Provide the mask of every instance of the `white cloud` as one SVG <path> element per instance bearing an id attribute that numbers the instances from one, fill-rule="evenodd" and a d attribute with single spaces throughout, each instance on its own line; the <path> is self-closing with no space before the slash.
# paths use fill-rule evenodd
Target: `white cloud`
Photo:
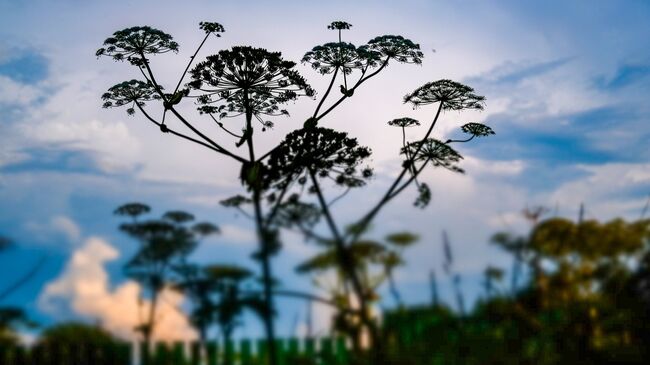
<path id="1" fill-rule="evenodd" d="M 35 241 L 46 244 L 51 244 L 55 238 L 62 236 L 71 247 L 75 246 L 79 241 L 81 236 L 81 229 L 75 221 L 69 217 L 64 215 L 57 215 L 52 217 L 47 221 L 43 223 L 41 222 L 32 221 L 25 223 L 25 228 L 34 236 L 32 236 Z"/>
<path id="2" fill-rule="evenodd" d="M 224 224 L 226 225 L 220 226 L 221 232 L 219 239 L 220 242 L 237 244 L 238 245 L 242 243 L 251 245 L 256 244 L 257 240 L 252 223 L 248 229 L 236 225 L 228 224 Z"/>
<path id="3" fill-rule="evenodd" d="M 83 246 L 74 252 L 61 275 L 46 285 L 39 298 L 39 307 L 45 312 L 56 317 L 64 316 L 68 313 L 92 320 L 97 320 L 109 331 L 124 338 L 135 339 L 133 328 L 140 322 L 141 315 L 148 312 L 150 304 L 146 299 L 141 306 L 137 304 L 142 288 L 134 281 L 127 281 L 111 289 L 108 274 L 103 266 L 108 262 L 117 259 L 120 253 L 104 239 L 93 237 L 87 239 Z M 195 338 L 195 333 L 188 323 L 187 318 L 178 310 L 184 299 L 182 295 L 166 289 L 161 295 L 157 312 L 158 323 L 154 332 L 154 338 L 162 340 L 185 340 Z"/>
<path id="4" fill-rule="evenodd" d="M 68 149 L 90 151 L 100 169 L 107 172 L 117 171 L 131 167 L 138 160 L 137 156 L 139 152 L 139 143 L 131 134 L 125 123 L 121 122 L 103 122 L 97 119 L 88 121 L 78 119 L 66 120 L 50 119 L 36 123 L 22 125 L 22 131 L 24 135 L 29 137 L 35 145 L 56 144 L 64 146 Z"/>
<path id="5" fill-rule="evenodd" d="M 5 76 L 0 75 L 0 105 L 6 105 L 18 107 L 25 107 L 30 105 L 43 96 L 42 89 L 38 86 L 27 85 L 15 81 Z"/>
<path id="6" fill-rule="evenodd" d="M 561 202 L 565 208 L 577 211 L 580 204 L 584 203 L 588 212 L 592 212 L 586 217 L 612 217 L 621 216 L 636 219 L 646 201 L 641 196 L 627 193 L 633 190 L 645 190 L 650 194 L 650 163 L 611 163 L 601 165 L 584 165 L 578 167 L 588 173 L 587 176 L 561 185 L 550 194 L 549 200 L 553 202 Z"/>
<path id="7" fill-rule="evenodd" d="M 67 237 L 70 242 L 74 242 L 78 241 L 81 235 L 81 231 L 78 225 L 71 218 L 64 216 L 57 216 L 52 219 L 51 224 L 54 229 L 59 231 Z"/>

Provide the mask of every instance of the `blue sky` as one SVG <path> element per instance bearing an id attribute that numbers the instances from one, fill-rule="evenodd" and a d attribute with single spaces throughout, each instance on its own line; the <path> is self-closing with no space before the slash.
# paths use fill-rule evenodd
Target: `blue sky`
<path id="1" fill-rule="evenodd" d="M 428 271 L 435 268 L 441 274 L 440 232 L 447 229 L 454 245 L 457 269 L 464 275 L 467 297 L 477 297 L 481 270 L 490 263 L 507 267 L 509 260 L 487 244 L 491 234 L 499 230 L 526 231 L 519 213 L 525 206 L 546 205 L 559 215 L 574 217 L 583 201 L 589 219 L 638 218 L 650 191 L 650 105 L 650 4 L 646 1 L 549 1 L 535 3 L 516 1 L 373 1 L 312 3 L 292 1 L 250 2 L 245 9 L 236 1 L 188 1 L 181 7 L 174 1 L 113 1 L 109 2 L 0 0 L 0 215 L 0 231 L 19 245 L 0 257 L 1 287 L 45 254 L 48 262 L 36 278 L 1 304 L 24 304 L 33 317 L 45 324 L 68 318 L 113 320 L 97 302 L 118 303 L 125 282 L 120 266 L 133 251 L 133 244 L 116 230 L 119 220 L 110 214 L 117 205 L 134 200 L 150 203 L 158 215 L 168 209 L 184 209 L 222 226 L 225 233 L 204 243 L 196 257 L 207 262 L 235 262 L 255 267 L 248 257 L 254 245 L 250 222 L 217 202 L 240 191 L 235 166 L 196 147 L 161 135 L 139 116 L 129 117 L 121 110 L 102 110 L 99 96 L 114 83 L 138 76 L 126 65 L 95 59 L 94 52 L 113 31 L 129 26 L 149 24 L 172 34 L 181 45 L 181 52 L 154 61 L 164 82 L 175 77 L 200 37 L 198 21 L 218 21 L 227 28 L 223 38 L 210 42 L 202 56 L 233 45 L 249 44 L 283 52 L 284 57 L 297 61 L 312 46 L 334 40 L 325 27 L 332 20 L 344 19 L 355 25 L 345 38 L 358 45 L 380 34 L 401 34 L 420 44 L 425 54 L 423 66 L 392 65 L 329 118 L 328 126 L 345 130 L 373 149 L 377 177 L 365 192 L 351 195 L 335 209 L 342 222 L 359 215 L 366 201 L 377 199 L 397 167 L 400 138 L 384 122 L 405 115 L 427 121 L 433 111 L 424 108 L 413 110 L 400 102 L 402 96 L 428 81 L 447 77 L 468 84 L 488 98 L 485 112 L 444 115 L 436 134 L 442 138 L 452 136 L 464 122 L 477 121 L 492 125 L 497 135 L 462 147 L 467 175 L 459 176 L 440 171 L 427 171 L 425 179 L 433 189 L 433 204 L 422 212 L 411 206 L 415 193 L 411 190 L 380 215 L 373 232 L 377 236 L 402 229 L 420 233 L 422 242 L 407 255 L 410 265 L 397 276 L 409 303 L 428 301 Z M 294 275 L 292 267 L 314 249 L 290 235 L 284 251 L 276 261 L 277 273 L 288 287 L 309 288 L 310 280 Z M 88 247 L 109 247 L 115 250 L 96 257 L 91 276 L 104 286 L 103 298 L 89 298 L 74 290 L 81 282 L 73 258 L 82 254 L 93 257 Z M 289 106 L 292 118 L 277 121 L 264 146 L 268 147 L 302 123 L 314 102 L 302 101 Z M 284 301 L 279 333 L 290 334 L 294 317 L 304 315 L 304 304 Z M 298 69 L 320 93 L 326 81 L 305 65 Z M 68 288 L 56 295 L 46 289 L 57 285 Z M 56 309 L 43 303 L 56 296 Z M 440 274 L 444 293 L 449 287 Z M 251 321 L 250 334 L 258 331 Z"/>

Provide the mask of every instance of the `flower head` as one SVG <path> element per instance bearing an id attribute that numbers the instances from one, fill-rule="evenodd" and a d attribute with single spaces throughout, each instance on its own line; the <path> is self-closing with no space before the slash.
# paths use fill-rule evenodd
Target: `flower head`
<path id="1" fill-rule="evenodd" d="M 456 151 L 447 144 L 433 138 L 429 138 L 423 141 L 413 142 L 402 148 L 402 153 L 412 157 L 414 161 L 429 161 L 436 167 L 442 167 L 455 172 L 463 172 L 463 170 L 455 165 L 464 158 Z"/>
<path id="2" fill-rule="evenodd" d="M 388 125 L 393 126 L 402 127 L 402 128 L 414 126 L 419 126 L 420 122 L 412 118 L 407 117 L 403 117 L 403 118 L 394 119 L 388 122 Z"/>
<path id="3" fill-rule="evenodd" d="M 156 91 L 153 85 L 149 82 L 145 82 L 138 80 L 130 80 L 115 85 L 102 95 L 102 100 L 104 100 L 103 108 L 119 107 L 131 104 L 131 105 L 144 106 L 146 101 L 159 100 L 160 96 Z M 130 114 L 134 114 L 134 109 L 132 107 L 126 110 Z"/>
<path id="4" fill-rule="evenodd" d="M 275 185 L 281 188 L 297 179 L 299 183 L 306 183 L 307 179 L 303 175 L 311 171 L 321 177 L 331 177 L 337 184 L 350 187 L 360 186 L 364 184 L 364 180 L 372 176 L 371 170 L 366 168 L 359 171 L 359 166 L 371 153 L 371 149 L 358 145 L 356 138 L 349 138 L 346 133 L 325 128 L 315 127 L 295 131 L 287 135 L 285 139 L 271 155 L 268 162 L 268 168 L 271 180 L 275 181 Z"/>
<path id="5" fill-rule="evenodd" d="M 353 25 L 344 21 L 334 21 L 326 28 L 334 30 L 346 30 L 351 28 L 352 26 Z"/>
<path id="6" fill-rule="evenodd" d="M 303 77 L 294 70 L 295 62 L 283 60 L 279 52 L 270 52 L 264 49 L 248 47 L 234 47 L 230 50 L 223 50 L 195 66 L 191 72 L 192 80 L 188 85 L 192 88 L 204 92 L 197 100 L 202 105 L 199 110 L 206 113 L 219 113 L 220 117 L 244 113 L 247 107 L 256 115 L 261 114 L 274 115 L 289 114 L 284 110 L 280 110 L 278 105 L 297 99 L 300 95 L 312 97 L 315 93 Z M 221 103 L 218 107 L 212 104 Z"/>
<path id="7" fill-rule="evenodd" d="M 413 104 L 416 107 L 422 105 L 430 104 L 440 102 L 444 110 L 454 110 L 473 109 L 482 110 L 484 105 L 485 97 L 474 94 L 474 89 L 470 87 L 454 81 L 443 79 L 425 84 L 404 97 L 404 102 Z"/>
<path id="8" fill-rule="evenodd" d="M 219 33 L 225 32 L 225 28 L 219 23 L 213 22 L 200 22 L 199 25 L 201 30 L 205 31 L 206 34 L 209 34 L 214 33 L 217 37 L 221 37 Z"/>
<path id="9" fill-rule="evenodd" d="M 172 36 L 161 31 L 147 26 L 141 26 L 128 28 L 115 32 L 112 37 L 107 38 L 104 42 L 105 47 L 101 48 L 96 51 L 96 56 L 108 56 L 117 61 L 127 60 L 134 65 L 141 66 L 145 61 L 144 54 L 157 54 L 166 53 L 171 51 L 178 52 L 178 44 L 173 40 Z"/>
<path id="10" fill-rule="evenodd" d="M 479 123 L 470 122 L 466 124 L 461 127 L 462 132 L 467 133 L 465 134 L 470 134 L 475 137 L 483 137 L 496 134 L 489 126 Z"/>
<path id="11" fill-rule="evenodd" d="M 346 74 L 350 74 L 353 69 L 360 69 L 369 65 L 373 66 L 379 58 L 377 53 L 369 52 L 364 48 L 356 48 L 352 43 L 339 42 L 335 43 L 328 43 L 314 47 L 313 49 L 305 54 L 301 62 L 311 64 L 312 68 L 318 71 L 322 74 L 328 74 L 333 72 L 337 67 Z"/>
<path id="12" fill-rule="evenodd" d="M 421 64 L 422 60 L 423 54 L 420 50 L 420 46 L 412 41 L 401 36 L 389 35 L 383 35 L 375 38 L 369 41 L 363 48 L 370 52 L 374 52 L 379 54 L 384 57 L 395 60 L 402 63 L 408 63 Z"/>

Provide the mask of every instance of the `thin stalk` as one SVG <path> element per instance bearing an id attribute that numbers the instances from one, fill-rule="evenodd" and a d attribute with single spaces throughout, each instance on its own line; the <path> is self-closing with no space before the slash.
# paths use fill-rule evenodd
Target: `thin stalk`
<path id="1" fill-rule="evenodd" d="M 326 91 L 318 105 L 312 117 L 315 118 L 317 115 L 325 100 L 328 96 L 332 88 L 336 78 L 338 71 L 339 67 L 337 65 L 334 72 L 330 83 Z"/>
<path id="2" fill-rule="evenodd" d="M 402 307 L 403 303 L 401 299 L 401 296 L 397 288 L 392 271 L 392 269 L 388 269 L 386 274 L 388 279 L 389 285 L 389 289 L 398 307 Z"/>
<path id="3" fill-rule="evenodd" d="M 400 193 L 414 181 L 417 181 L 417 177 L 423 170 L 430 160 L 431 159 L 428 159 L 418 168 L 416 170 L 414 165 L 413 168 L 415 172 L 403 185 L 398 188 L 387 198 L 386 203 L 395 197 Z"/>
<path id="4" fill-rule="evenodd" d="M 404 151 L 405 155 L 406 155 L 407 161 L 411 161 L 412 159 L 410 154 L 407 148 L 406 147 L 406 143 L 405 128 L 406 127 L 402 126 L 402 139 Z M 415 169 L 412 163 L 409 166 L 412 174 L 415 174 Z M 416 179 L 416 183 L 417 185 L 417 181 Z"/>
<path id="5" fill-rule="evenodd" d="M 195 58 L 200 50 L 207 40 L 211 33 L 207 33 L 203 40 L 198 47 L 194 53 L 190 58 L 190 61 L 189 61 L 174 90 L 174 94 L 177 92 L 186 74 Z"/>
<path id="6" fill-rule="evenodd" d="M 411 168 L 408 163 L 402 170 L 389 189 L 380 200 L 361 220 L 359 224 L 361 229 L 357 229 L 351 235 L 350 242 L 355 242 L 363 231 L 386 203 L 392 198 L 391 196 L 407 172 Z M 436 114 L 430 127 L 422 140 L 424 142 L 431 134 L 439 118 L 444 103 L 440 103 Z M 424 143 L 421 143 L 412 155 L 416 156 L 421 149 Z M 403 190 L 405 186 L 399 189 Z"/>
<path id="7" fill-rule="evenodd" d="M 285 195 L 288 190 L 289 185 L 286 185 L 282 190 L 274 206 L 271 210 L 270 214 L 267 216 L 266 221 L 266 226 L 270 225 L 278 211 L 282 201 Z"/>
<path id="8" fill-rule="evenodd" d="M 445 142 L 445 144 L 454 143 L 463 143 L 471 141 L 475 136 L 473 134 L 472 136 L 464 140 L 454 140 L 450 139 Z"/>
<path id="9" fill-rule="evenodd" d="M 174 135 L 187 140 L 203 146 L 214 151 L 219 153 L 223 153 L 221 150 L 201 141 L 175 131 L 167 127 L 167 132 Z M 146 118 L 159 127 L 163 124 L 158 122 L 154 119 L 140 106 L 136 104 L 140 111 L 144 114 Z"/>
<path id="10" fill-rule="evenodd" d="M 369 79 L 377 74 L 386 67 L 390 58 L 387 58 L 378 69 L 374 72 L 365 77 L 363 77 L 350 89 L 347 91 L 353 91 L 363 83 Z M 350 96 L 344 95 L 324 112 L 320 115 L 315 118 L 317 122 L 318 121 L 328 114 L 340 104 Z"/>

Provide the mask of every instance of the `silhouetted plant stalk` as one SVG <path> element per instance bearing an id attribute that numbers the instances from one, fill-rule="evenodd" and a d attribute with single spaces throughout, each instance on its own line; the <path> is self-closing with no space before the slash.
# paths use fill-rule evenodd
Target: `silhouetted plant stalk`
<path id="1" fill-rule="evenodd" d="M 97 56 L 107 56 L 117 61 L 127 61 L 138 69 L 143 79 L 127 81 L 113 86 L 102 97 L 105 108 L 126 106 L 130 116 L 138 110 L 162 131 L 199 145 L 241 163 L 240 180 L 250 195 L 240 195 L 224 200 L 223 205 L 237 208 L 253 219 L 260 246 L 254 257 L 260 261 L 264 296 L 264 321 L 271 365 L 277 364 L 273 318 L 274 313 L 273 298 L 274 294 L 271 258 L 280 250 L 280 230 L 293 229 L 302 232 L 308 240 L 314 240 L 330 248 L 343 278 L 343 289 L 351 291 L 358 303 L 356 313 L 361 324 L 370 334 L 372 344 L 381 348 L 381 338 L 377 322 L 371 315 L 371 305 L 378 295 L 363 273 L 364 261 L 354 257 L 361 244 L 360 239 L 382 208 L 415 182 L 419 194 L 415 206 L 425 207 L 432 195 L 427 184 L 417 181 L 426 166 L 442 167 L 455 172 L 463 172 L 457 165 L 462 156 L 449 146 L 495 133 L 490 128 L 479 123 L 466 123 L 461 130 L 471 136 L 464 140 L 449 140 L 442 142 L 431 137 L 442 111 L 483 110 L 484 97 L 474 94 L 472 88 L 450 80 L 430 81 L 403 98 L 415 107 L 438 104 L 433 119 L 421 139 L 407 142 L 405 128 L 420 125 L 418 121 L 405 117 L 388 122 L 402 129 L 401 154 L 405 156 L 400 173 L 379 201 L 354 224 L 344 231 L 340 229 L 329 207 L 355 188 L 362 187 L 373 174 L 370 168 L 361 166 L 372 152 L 345 133 L 322 127 L 319 123 L 342 103 L 352 97 L 361 85 L 381 72 L 391 63 L 421 64 L 423 55 L 418 44 L 400 36 L 388 35 L 376 37 L 359 47 L 342 40 L 342 31 L 352 27 L 348 22 L 334 21 L 327 27 L 338 32 L 338 41 L 317 46 L 305 54 L 302 61 L 323 75 L 331 75 L 331 80 L 312 114 L 299 130 L 289 133 L 282 142 L 264 154 L 255 153 L 254 123 L 260 122 L 262 132 L 273 127 L 274 123 L 263 118 L 290 114 L 280 106 L 304 96 L 314 98 L 315 92 L 293 68 L 296 63 L 282 59 L 280 53 L 244 46 L 221 51 L 192 66 L 196 57 L 210 36 L 219 37 L 224 28 L 219 23 L 203 22 L 199 24 L 205 36 L 191 57 L 174 89 L 168 94 L 156 78 L 149 57 L 153 55 L 178 51 L 178 45 L 170 35 L 147 26 L 128 28 L 114 33 L 97 52 Z M 222 130 L 225 138 L 236 138 L 236 148 L 246 145 L 247 152 L 243 158 L 200 130 L 198 123 L 183 116 L 177 107 L 185 99 L 196 100 L 198 112 Z M 393 269 L 401 263 L 400 249 L 382 251 L 383 266 L 396 302 L 401 301 L 393 279 Z M 329 201 L 323 189 L 323 179 L 329 179 L 346 191 Z M 160 120 L 145 110 L 145 104 L 151 102 L 162 103 L 163 109 Z M 244 122 L 240 135 L 222 121 L 243 116 Z M 189 130 L 189 134 L 170 127 L 166 119 L 169 114 Z M 316 196 L 316 203 L 305 203 L 299 199 L 309 183 L 308 192 Z M 317 233 L 314 228 L 321 218 L 325 218 L 329 236 Z M 342 76 L 341 96 L 331 101 L 334 85 Z M 191 81 L 181 88 L 186 74 L 191 75 Z M 253 206 L 251 215 L 242 208 L 247 205 Z M 385 246 L 372 244 L 373 249 Z"/>
<path id="2" fill-rule="evenodd" d="M 161 218 L 141 221 L 137 218 L 151 211 L 148 206 L 140 203 L 129 203 L 119 207 L 113 212 L 117 215 L 131 217 L 131 222 L 120 224 L 120 229 L 131 237 L 138 241 L 139 247 L 135 254 L 126 264 L 124 268 L 126 275 L 138 282 L 144 290 L 149 291 L 150 307 L 145 319 L 135 329 L 142 334 L 144 345 L 149 350 L 157 322 L 157 311 L 161 294 L 163 290 L 171 285 L 176 270 L 180 267 L 186 265 L 188 255 L 193 252 L 201 238 L 218 232 L 218 228 L 211 223 L 203 222 L 188 226 L 194 219 L 194 215 L 181 211 L 168 211 Z M 140 305 L 144 298 L 140 297 Z"/>

